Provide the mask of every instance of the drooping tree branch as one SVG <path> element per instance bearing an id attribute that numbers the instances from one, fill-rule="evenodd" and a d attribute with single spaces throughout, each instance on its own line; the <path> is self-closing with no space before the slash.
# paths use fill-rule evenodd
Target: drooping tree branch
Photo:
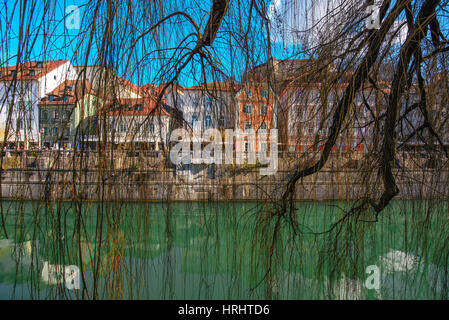
<path id="1" fill-rule="evenodd" d="M 354 99 L 355 94 L 360 88 L 367 78 L 370 70 L 377 59 L 381 46 L 387 34 L 393 25 L 400 13 L 411 0 L 398 1 L 393 9 L 386 18 L 379 30 L 375 31 L 370 30 L 365 41 L 368 41 L 368 47 L 366 55 L 359 65 L 344 93 L 343 97 L 341 98 L 334 114 L 329 136 L 319 159 L 315 164 L 302 170 L 295 172 L 287 184 L 286 190 L 281 198 L 284 203 L 293 198 L 296 183 L 299 179 L 315 173 L 322 169 L 326 163 L 340 133 L 342 125 L 345 119 L 350 106 Z M 383 2 L 380 12 L 381 20 L 385 16 L 390 6 L 390 1 Z M 285 212 L 287 206 L 284 205 L 282 211 Z"/>
<path id="2" fill-rule="evenodd" d="M 395 156 L 397 137 L 395 132 L 400 105 L 401 98 L 405 88 L 407 66 L 410 64 L 411 59 L 414 54 L 416 46 L 419 46 L 421 41 L 425 35 L 428 26 L 435 14 L 435 9 L 440 1 L 436 0 L 427 0 L 422 6 L 415 23 L 409 31 L 406 41 L 401 50 L 399 56 L 400 58 L 395 70 L 393 81 L 386 112 L 386 120 L 384 130 L 384 136 L 383 149 L 380 169 L 384 186 L 384 191 L 377 203 L 371 202 L 377 215 L 380 212 L 387 206 L 391 199 L 399 193 L 399 189 L 396 183 L 392 170 Z"/>

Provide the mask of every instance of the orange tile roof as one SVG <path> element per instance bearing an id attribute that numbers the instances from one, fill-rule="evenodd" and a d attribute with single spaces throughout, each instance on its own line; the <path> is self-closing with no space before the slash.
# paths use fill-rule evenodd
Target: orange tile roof
<path id="1" fill-rule="evenodd" d="M 16 71 L 17 76 L 17 80 L 23 81 L 26 80 L 36 80 L 40 78 L 60 66 L 69 61 L 67 60 L 57 60 L 53 61 L 30 61 L 24 62 L 16 66 L 0 67 L 1 73 L 0 80 L 9 81 L 14 79 L 14 77 L 11 73 L 11 71 Z M 40 63 L 43 66 L 39 66 Z M 5 72 L 6 74 L 2 74 Z"/>
<path id="2" fill-rule="evenodd" d="M 148 83 L 140 87 L 140 91 L 142 95 L 152 95 L 157 96 L 161 91 L 164 87 L 166 83 L 161 83 L 158 85 L 150 83 Z M 167 87 L 165 94 L 171 91 L 181 91 L 185 89 L 181 86 L 182 85 L 177 84 L 172 84 Z"/>
<path id="3" fill-rule="evenodd" d="M 185 88 L 183 89 L 188 91 L 191 90 L 200 90 L 219 91 L 236 92 L 240 89 L 240 85 L 234 82 L 230 82 L 229 81 L 225 82 L 211 82 L 204 84 L 204 83 Z"/>
<path id="4" fill-rule="evenodd" d="M 75 80 L 66 80 L 57 87 L 52 91 L 45 96 L 39 103 L 39 105 L 61 105 L 74 104 L 82 98 L 87 94 L 91 94 L 95 95 L 99 92 L 87 81 Z M 55 100 L 51 101 L 49 100 L 49 96 L 53 96 Z M 65 102 L 64 100 L 64 95 L 68 96 Z M 67 90 L 67 87 L 71 87 L 71 90 Z"/>
<path id="5" fill-rule="evenodd" d="M 99 112 L 105 114 L 109 116 L 116 116 L 120 115 L 125 116 L 137 116 L 142 115 L 144 116 L 152 114 L 155 115 L 165 115 L 170 116 L 170 113 L 164 108 L 160 107 L 156 109 L 156 98 L 152 96 L 148 96 L 144 98 L 119 99 L 114 102 L 109 102 L 104 105 Z M 141 110 L 136 110 L 137 104 L 142 106 Z"/>

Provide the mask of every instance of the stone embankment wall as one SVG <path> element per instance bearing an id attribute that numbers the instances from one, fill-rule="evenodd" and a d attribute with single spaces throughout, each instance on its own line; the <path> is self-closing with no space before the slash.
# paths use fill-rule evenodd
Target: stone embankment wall
<path id="1" fill-rule="evenodd" d="M 287 183 L 295 168 L 306 166 L 314 161 L 313 156 L 299 158 L 283 156 L 279 158 L 279 166 L 276 175 L 262 176 L 258 167 L 250 166 L 216 165 L 197 165 L 178 168 L 167 166 L 162 154 L 152 157 L 139 157 L 125 153 L 118 153 L 113 157 L 100 157 L 94 154 L 87 156 L 69 156 L 62 154 L 56 157 L 21 157 L 19 167 L 3 168 L 1 176 L 1 198 L 7 199 L 116 200 L 142 201 L 151 200 L 159 201 L 164 200 L 185 201 L 200 200 L 204 201 L 215 200 L 221 201 L 232 200 L 275 200 L 281 198 Z M 382 181 L 377 173 L 357 163 L 360 159 L 360 155 L 331 159 L 323 170 L 298 181 L 294 196 L 298 200 L 347 200 L 363 198 L 378 198 L 382 191 Z M 449 198 L 449 166 L 440 163 L 438 168 L 428 168 L 426 159 L 418 159 L 411 157 L 404 157 L 397 166 L 395 174 L 400 191 L 398 198 L 409 199 L 436 198 Z"/>
<path id="2" fill-rule="evenodd" d="M 3 171 L 1 179 L 1 197 L 11 199 L 55 199 L 70 200 L 75 199 L 98 200 L 238 200 L 277 199 L 282 195 L 291 172 L 280 172 L 272 176 L 261 176 L 257 170 L 240 172 L 236 174 L 215 170 L 215 175 L 207 168 L 195 174 L 182 174 L 174 169 L 161 171 L 91 171 L 45 170 L 11 170 Z M 365 172 L 354 170 L 337 171 L 325 170 L 298 181 L 296 189 L 296 200 L 343 200 L 379 196 L 382 186 L 381 180 L 364 180 Z M 400 193 L 398 197 L 406 199 L 437 198 L 449 198 L 449 171 L 397 171 L 396 173 Z"/>

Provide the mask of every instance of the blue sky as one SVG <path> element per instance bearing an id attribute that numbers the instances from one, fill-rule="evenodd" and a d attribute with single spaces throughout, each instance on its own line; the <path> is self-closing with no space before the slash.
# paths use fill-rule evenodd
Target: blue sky
<path id="1" fill-rule="evenodd" d="M 66 0 L 46 2 L 37 1 L 27 7 L 24 21 L 28 21 L 31 10 L 35 9 L 30 23 L 24 23 L 25 27 L 30 25 L 30 41 L 36 37 L 34 44 L 28 44 L 32 49 L 27 56 L 29 60 L 46 60 L 65 59 L 72 60 L 74 64 L 80 64 L 84 61 L 88 34 L 84 33 L 89 26 L 84 25 L 83 21 L 89 21 L 93 11 L 92 4 L 83 0 Z M 221 68 L 226 75 L 233 76 L 238 79 L 245 70 L 246 66 L 241 61 L 249 61 L 250 65 L 264 62 L 269 54 L 281 59 L 289 45 L 278 43 L 272 43 L 271 53 L 267 51 L 266 35 L 260 21 L 253 10 L 250 32 L 255 34 L 264 45 L 260 46 L 259 52 L 242 52 L 239 41 L 229 36 L 228 30 L 236 26 L 222 26 L 211 50 L 213 58 L 221 64 Z M 159 71 L 164 70 L 164 62 L 155 62 L 155 58 L 166 62 L 173 50 L 161 53 L 150 52 L 156 48 L 155 43 L 151 44 L 146 40 L 138 43 L 129 64 L 126 47 L 130 45 L 129 39 L 123 42 L 123 47 L 112 53 L 120 60 L 116 71 L 122 76 L 140 85 L 149 82 L 158 82 L 161 77 Z M 21 18 L 21 1 L 7 0 L 1 6 L 1 24 L 0 28 L 2 35 L 8 34 L 7 43 L 2 46 L 2 65 L 14 65 L 16 61 L 16 56 Z M 180 2 L 171 8 L 168 6 L 165 15 L 178 10 L 186 12 L 204 29 L 207 19 L 211 1 L 189 0 Z M 176 47 L 183 37 L 194 30 L 185 19 L 176 18 L 166 22 L 166 31 L 159 33 L 164 37 L 162 47 Z M 180 80 L 182 85 L 192 85 L 202 80 L 200 59 L 196 59 L 186 69 Z M 66 8 L 75 4 L 79 9 L 81 21 L 81 30 L 67 29 L 65 24 Z M 97 64 L 100 50 L 100 42 L 94 40 L 88 60 L 88 64 Z M 140 21 L 136 14 L 138 24 L 134 27 L 135 36 L 151 25 L 151 21 Z M 248 16 L 243 16 L 241 26 L 243 32 L 247 25 Z M 236 16 L 239 8 L 231 7 L 228 14 Z M 44 29 L 37 28 L 43 16 L 45 23 Z M 190 37 L 191 43 L 187 46 L 191 49 L 194 45 L 195 37 Z M 119 47 L 121 43 L 119 38 L 113 46 Z M 98 30 L 103 30 L 100 22 Z M 266 9 L 271 0 L 267 0 Z M 210 76 L 207 81 L 214 80 Z M 150 40 L 154 41 L 153 37 L 149 36 Z M 76 50 L 81 45 L 82 50 Z M 127 70 L 123 70 L 127 64 Z M 139 70 L 133 71 L 134 67 Z M 140 71 L 144 68 L 145 72 Z"/>
<path id="2" fill-rule="evenodd" d="M 89 50 L 88 64 L 107 63 L 115 60 L 116 71 L 122 76 L 140 85 L 150 82 L 164 81 L 171 77 L 160 74 L 171 68 L 169 57 L 176 51 L 172 50 L 157 51 L 158 48 L 175 48 L 194 28 L 181 16 L 168 20 L 157 33 L 148 35 L 138 42 L 131 55 L 129 49 L 133 39 L 152 25 L 161 17 L 177 11 L 187 12 L 203 30 L 208 17 L 208 10 L 211 5 L 211 0 L 176 0 L 164 2 L 164 12 L 153 7 L 143 6 L 140 0 L 135 1 L 136 8 L 132 8 L 132 26 L 111 35 L 113 46 L 104 52 L 101 47 L 105 20 L 97 22 L 97 33 L 92 45 L 88 50 L 87 42 L 90 25 L 85 22 L 90 21 L 94 11 L 93 3 L 83 0 L 45 1 L 35 0 L 29 1 L 25 16 L 27 21 L 34 7 L 31 24 L 25 23 L 25 27 L 30 26 L 30 42 L 36 37 L 35 42 L 27 44 L 33 49 L 26 56 L 31 60 L 69 59 L 75 64 L 82 64 Z M 269 47 L 265 27 L 254 9 L 251 15 L 251 22 L 249 22 L 248 9 L 249 0 L 245 2 L 232 2 L 226 18 L 221 27 L 212 48 L 208 48 L 211 53 L 210 58 L 220 65 L 220 70 L 228 76 L 232 76 L 238 80 L 240 76 L 247 68 L 265 62 L 270 55 L 279 59 L 288 58 L 304 58 L 299 52 L 300 45 L 289 33 L 291 29 L 301 29 L 308 24 L 303 16 L 288 11 L 302 10 L 313 3 L 318 13 L 323 11 L 320 5 L 324 0 L 297 0 L 303 9 L 286 6 L 286 0 L 262 0 L 263 9 L 270 13 L 273 9 L 286 11 L 291 20 L 279 25 L 272 21 L 271 43 Z M 2 36 L 1 65 L 15 65 L 19 31 L 21 24 L 20 16 L 22 1 L 6 0 L 0 4 L 0 29 Z M 201 70 L 201 61 L 198 56 L 186 68 L 180 78 L 180 84 L 188 86 L 203 81 Z M 65 28 L 66 8 L 74 4 L 79 8 L 81 28 L 72 30 Z M 121 4 L 114 8 L 116 25 L 126 21 L 129 7 Z M 184 43 L 186 49 L 177 51 L 181 57 L 195 46 L 195 37 L 190 35 Z M 207 72 L 206 81 L 217 80 L 211 76 L 211 72 Z M 248 32 L 247 45 L 243 45 L 245 32 Z M 44 16 L 44 28 L 37 28 Z M 284 32 L 282 37 L 276 27 Z M 99 57 L 106 57 L 99 62 Z M 243 3 L 243 8 L 237 5 Z"/>

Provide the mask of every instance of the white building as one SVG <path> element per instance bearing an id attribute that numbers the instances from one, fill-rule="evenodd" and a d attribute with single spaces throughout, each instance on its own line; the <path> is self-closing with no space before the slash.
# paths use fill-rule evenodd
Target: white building
<path id="1" fill-rule="evenodd" d="M 38 102 L 49 92 L 53 90 L 59 85 L 66 80 L 72 80 L 77 78 L 77 73 L 75 69 L 68 60 L 58 60 L 54 61 L 31 61 L 22 63 L 17 66 L 12 66 L 0 68 L 0 136 L 1 142 L 5 141 L 11 146 L 15 146 L 21 148 L 37 147 L 40 143 Z"/>
<path id="2" fill-rule="evenodd" d="M 89 82 L 97 89 L 102 92 L 103 96 L 109 97 L 111 100 L 116 99 L 134 99 L 143 98 L 142 89 L 131 82 L 119 76 L 115 72 L 104 66 L 98 65 L 90 65 L 86 66 L 74 66 L 79 76 L 79 80 Z"/>
<path id="3" fill-rule="evenodd" d="M 177 86 L 170 89 L 164 96 L 168 105 L 181 112 L 183 117 L 183 126 L 190 131 L 202 132 L 207 129 L 213 128 L 220 129 L 233 128 L 235 115 L 234 108 L 234 97 L 237 90 L 234 85 L 228 82 L 216 82 L 184 88 Z"/>
<path id="4" fill-rule="evenodd" d="M 103 108 L 98 117 L 106 117 L 106 122 L 107 141 L 103 141 L 109 143 L 114 149 L 121 145 L 125 149 L 133 146 L 134 149 L 153 151 L 162 150 L 167 146 L 172 123 L 170 114 L 164 107 L 164 103 L 162 107 L 156 108 L 155 99 L 152 97 L 132 99 L 120 99 L 115 102 L 106 104 Z M 100 120 L 100 124 L 105 122 Z"/>

